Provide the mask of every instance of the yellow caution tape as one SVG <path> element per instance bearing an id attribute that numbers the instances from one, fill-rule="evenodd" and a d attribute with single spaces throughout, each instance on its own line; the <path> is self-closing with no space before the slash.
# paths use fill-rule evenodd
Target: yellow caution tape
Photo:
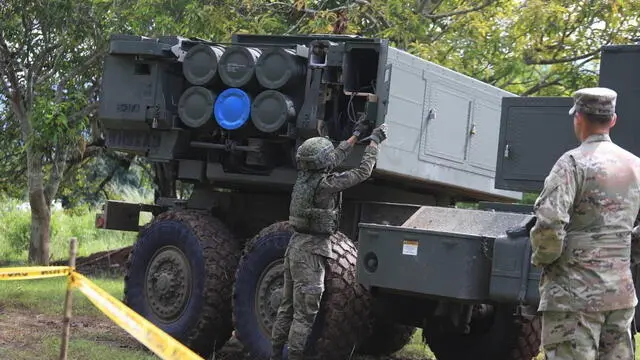
<path id="1" fill-rule="evenodd" d="M 0 280 L 16 280 L 33 279 L 57 277 L 69 275 L 73 269 L 68 266 L 37 266 L 35 267 L 22 267 L 4 268 L 0 268 Z"/>
<path id="2" fill-rule="evenodd" d="M 85 277 L 74 271 L 71 275 L 71 282 L 72 286 L 76 287 L 100 310 L 119 326 L 164 360 L 203 360 L 202 358 L 144 318 L 98 287 Z"/>
<path id="3" fill-rule="evenodd" d="M 81 274 L 77 273 L 74 268 L 67 266 L 36 266 L 29 267 L 0 268 L 0 280 L 20 280 L 68 276 L 70 286 L 75 287 L 79 290 L 101 311 L 119 326 L 164 360 L 204 360 L 188 348 L 155 326 L 150 322 L 101 289 Z"/>

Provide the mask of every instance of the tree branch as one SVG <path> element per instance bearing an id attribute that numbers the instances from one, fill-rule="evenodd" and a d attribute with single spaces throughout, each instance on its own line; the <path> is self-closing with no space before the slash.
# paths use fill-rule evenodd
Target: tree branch
<path id="1" fill-rule="evenodd" d="M 364 11 L 363 16 L 372 23 L 374 29 L 378 30 L 381 27 L 389 27 L 389 26 L 385 19 L 383 18 L 379 21 L 372 15 Z"/>
<path id="2" fill-rule="evenodd" d="M 90 145 L 85 148 L 85 150 L 82 155 L 83 160 L 86 160 L 95 156 L 99 154 L 104 148 L 103 146 L 95 145 Z"/>
<path id="3" fill-rule="evenodd" d="M 1 89 L 5 97 L 6 96 L 8 98 L 11 96 L 9 86 L 2 71 L 0 69 L 0 83 Z"/>
<path id="4" fill-rule="evenodd" d="M 560 85 L 561 83 L 560 79 L 556 79 L 556 80 L 548 82 L 549 81 L 542 81 L 530 88 L 523 92 L 520 96 L 525 97 L 530 95 L 547 87 L 553 86 L 556 85 Z"/>
<path id="5" fill-rule="evenodd" d="M 7 88 L 7 95 L 9 98 L 13 111 L 17 118 L 20 124 L 22 133 L 23 141 L 27 142 L 32 128 L 30 121 L 27 115 L 27 109 L 25 105 L 16 71 L 17 66 L 7 44 L 3 33 L 0 33 L 0 74 L 3 73 L 7 78 L 8 84 L 3 80 L 3 86 Z"/>
<path id="6" fill-rule="evenodd" d="M 327 1 L 324 1 L 318 4 L 318 9 L 309 9 L 305 8 L 301 9 L 297 9 L 294 5 L 288 3 L 278 2 L 272 2 L 264 5 L 267 6 L 278 6 L 276 5 L 284 6 L 295 9 L 295 10 L 303 13 L 303 15 L 297 20 L 295 24 L 290 27 L 284 34 L 290 34 L 297 29 L 307 16 L 317 14 L 321 12 L 334 12 L 347 11 L 355 7 L 359 6 L 370 5 L 370 2 L 366 0 L 351 0 L 347 5 L 339 6 L 334 8 L 322 10 L 325 5 Z"/>
<path id="7" fill-rule="evenodd" d="M 431 0 L 421 0 L 418 5 L 415 13 L 418 14 L 423 14 L 423 15 L 431 14 L 445 1 L 443 0 L 435 0 L 433 4 Z M 426 6 L 428 3 L 432 5 L 425 14 L 425 10 Z"/>
<path id="8" fill-rule="evenodd" d="M 51 47 L 49 51 L 41 53 L 44 55 L 50 55 L 52 59 L 51 64 L 47 72 L 41 76 L 37 76 L 35 83 L 36 85 L 40 85 L 50 79 L 59 69 L 58 64 L 65 50 L 60 45 L 56 45 Z M 42 60 L 43 63 L 38 66 L 38 72 L 42 71 L 44 67 L 44 60 L 47 57 L 43 55 Z"/>
<path id="9" fill-rule="evenodd" d="M 112 180 L 116 172 L 120 169 L 128 170 L 130 167 L 136 155 L 129 154 L 124 157 L 117 157 L 118 164 L 112 168 L 109 173 L 98 186 L 98 187 L 94 193 L 94 196 L 97 196 L 99 192 L 103 190 L 108 183 Z"/>
<path id="10" fill-rule="evenodd" d="M 99 94 L 101 82 L 101 77 L 96 78 L 98 79 L 93 79 L 92 82 L 92 86 L 85 91 L 84 94 L 87 99 L 93 99 L 97 101 L 98 96 Z"/>
<path id="11" fill-rule="evenodd" d="M 61 102 L 66 84 L 70 79 L 79 74 L 83 73 L 106 53 L 106 50 L 102 48 L 98 48 L 85 62 L 71 71 L 59 81 L 56 91 L 56 101 Z"/>
<path id="12" fill-rule="evenodd" d="M 52 162 L 51 175 L 50 179 L 45 187 L 45 199 L 47 200 L 47 204 L 51 202 L 57 193 L 60 185 L 63 179 L 64 174 L 67 167 L 67 161 L 68 149 L 63 149 L 60 154 L 57 154 L 56 159 Z"/>
<path id="13" fill-rule="evenodd" d="M 14 59 L 4 37 L 4 34 L 0 33 L 0 53 L 1 59 L 3 64 L 0 64 L 5 70 L 5 73 L 9 81 L 9 83 L 13 91 L 19 90 L 19 83 L 17 75 L 17 70 L 18 64 L 14 60 Z"/>
<path id="14" fill-rule="evenodd" d="M 286 35 L 290 34 L 298 27 L 306 17 L 306 13 L 305 15 L 301 16 L 296 23 L 289 28 L 284 34 Z"/>
<path id="15" fill-rule="evenodd" d="M 442 37 L 448 33 L 450 28 L 448 25 L 444 25 L 443 27 L 440 27 L 440 32 L 435 35 L 435 36 L 431 38 L 430 42 L 434 43 L 441 39 Z"/>
<path id="16" fill-rule="evenodd" d="M 551 59 L 533 60 L 530 56 L 525 56 L 525 64 L 530 65 L 543 65 L 558 64 L 562 63 L 571 62 L 588 58 L 599 54 L 600 50 L 599 49 L 593 51 L 586 54 L 581 55 L 572 57 L 568 57 L 557 59 Z"/>
<path id="17" fill-rule="evenodd" d="M 21 13 L 21 20 L 24 32 L 23 35 L 26 58 L 22 66 L 22 70 L 25 75 L 25 85 L 24 100 L 26 103 L 26 108 L 31 109 L 33 101 L 33 94 L 32 92 L 33 86 L 32 82 L 33 78 L 32 70 L 34 61 L 32 62 L 30 58 L 32 53 L 33 40 L 32 36 L 34 28 L 33 23 L 28 20 L 26 12 Z"/>
<path id="18" fill-rule="evenodd" d="M 149 164 L 149 162 L 145 161 L 146 160 L 139 158 L 134 159 L 136 160 L 137 164 L 148 177 L 149 179 L 153 179 L 155 176 L 154 171 L 153 173 L 152 165 Z"/>
<path id="19" fill-rule="evenodd" d="M 347 5 L 339 6 L 334 8 L 323 10 L 321 8 L 323 5 L 320 6 L 320 9 L 309 9 L 305 8 L 301 9 L 295 9 L 298 11 L 303 12 L 307 14 L 316 14 L 320 12 L 336 12 L 350 9 L 357 6 L 362 5 L 370 5 L 369 1 L 365 0 L 352 0 Z M 292 4 L 280 2 L 271 2 L 263 6 L 285 6 L 291 8 L 296 7 Z"/>
<path id="20" fill-rule="evenodd" d="M 64 173 L 62 183 L 66 184 L 77 169 L 83 166 L 92 158 L 100 153 L 103 148 L 99 146 L 87 146 L 84 151 L 79 157 L 75 157 L 71 159 L 68 159 L 66 171 Z"/>
<path id="21" fill-rule="evenodd" d="M 489 6 L 497 0 L 486 0 L 485 2 L 475 7 L 467 9 L 449 12 L 450 13 L 436 14 L 424 14 L 425 17 L 431 19 L 439 19 L 461 15 L 473 12 L 478 11 Z"/>
<path id="22" fill-rule="evenodd" d="M 94 113 L 99 107 L 99 103 L 95 102 L 91 103 L 86 106 L 81 110 L 73 114 L 69 117 L 69 121 L 71 126 L 78 121 Z"/>

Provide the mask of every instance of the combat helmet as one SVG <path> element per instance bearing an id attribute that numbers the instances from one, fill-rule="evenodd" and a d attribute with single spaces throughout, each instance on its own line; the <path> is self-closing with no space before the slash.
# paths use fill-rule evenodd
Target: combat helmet
<path id="1" fill-rule="evenodd" d="M 334 148 L 333 144 L 327 137 L 312 137 L 303 142 L 297 150 L 296 155 L 296 161 L 299 168 L 305 170 L 319 170 L 328 168 L 331 163 L 331 155 Z"/>

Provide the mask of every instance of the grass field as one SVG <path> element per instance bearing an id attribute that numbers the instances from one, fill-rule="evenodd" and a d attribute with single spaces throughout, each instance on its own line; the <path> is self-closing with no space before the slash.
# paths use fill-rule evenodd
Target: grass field
<path id="1" fill-rule="evenodd" d="M 106 231 L 96 229 L 94 225 L 96 209 L 81 208 L 70 211 L 57 210 L 52 213 L 52 228 L 50 250 L 52 260 L 68 259 L 69 247 L 69 238 L 78 237 L 78 256 L 85 256 L 100 251 L 131 245 L 135 240 L 135 234 L 130 232 Z M 29 210 L 20 210 L 16 207 L 23 201 L 0 198 L 0 263 L 5 264 L 19 265 L 24 263 L 27 258 L 28 251 L 30 224 L 31 219 Z M 140 218 L 149 214 L 143 213 Z"/>
<path id="2" fill-rule="evenodd" d="M 0 359 L 22 360 L 31 359 L 58 359 L 66 282 L 64 277 L 38 280 L 0 282 Z M 75 290 L 73 300 L 73 315 L 69 359 L 83 359 L 144 360 L 158 359 L 97 309 L 79 292 Z M 53 260 L 65 259 L 68 255 L 68 239 L 74 235 L 79 241 L 79 256 L 86 256 L 97 252 L 131 245 L 135 239 L 135 234 L 110 231 L 100 231 L 94 228 L 95 210 L 79 209 L 73 212 L 57 211 L 53 213 L 51 251 Z M 22 265 L 27 257 L 29 224 L 30 218 L 29 212 L 16 209 L 17 201 L 0 199 L 0 267 Z M 418 331 L 410 344 L 393 356 L 383 359 L 423 360 L 436 358 L 420 340 L 421 336 Z M 121 278 L 113 278 L 89 276 L 92 281 L 117 299 L 122 299 L 123 283 Z M 219 356 L 215 359 L 243 359 L 237 355 Z M 536 359 L 543 359 L 542 354 Z"/>
<path id="3" fill-rule="evenodd" d="M 49 279 L 4 282 L 0 288 L 0 358 L 17 360 L 38 358 L 43 359 L 57 359 L 62 331 L 62 319 L 66 282 L 65 278 L 53 278 Z M 111 320 L 101 313 L 79 291 L 74 291 L 73 302 L 73 318 L 71 330 L 71 341 L 69 349 L 69 359 L 115 359 L 128 360 L 157 359 L 156 356 L 141 348 L 133 338 L 114 324 Z M 91 278 L 97 285 L 120 300 L 122 296 L 122 280 Z"/>
<path id="4" fill-rule="evenodd" d="M 0 289 L 0 359 L 24 360 L 36 358 L 45 359 L 57 359 L 62 331 L 62 319 L 66 282 L 64 278 L 2 282 Z M 73 302 L 73 314 L 69 352 L 69 359 L 85 359 L 150 360 L 159 358 L 145 349 L 123 330 L 118 327 L 99 311 L 80 292 L 74 291 Z M 425 345 L 420 342 L 420 334 L 416 334 L 415 339 L 401 351 L 394 355 L 392 359 L 412 359 L 419 360 L 433 359 L 433 356 Z M 89 277 L 94 283 L 118 299 L 122 299 L 122 280 L 116 279 Z M 219 359 L 231 359 L 230 355 L 223 354 Z"/>
<path id="5" fill-rule="evenodd" d="M 9 282 L 2 282 L 0 286 L 0 359 L 23 360 L 36 358 L 45 359 L 57 359 L 59 350 L 63 308 L 66 285 L 64 278 Z M 159 358 L 142 347 L 132 338 L 101 313 L 80 293 L 75 291 L 73 301 L 72 339 L 69 350 L 69 359 L 87 359 L 142 360 Z M 78 256 L 86 256 L 96 252 L 128 246 L 135 242 L 135 234 L 126 232 L 100 231 L 94 227 L 96 210 L 84 208 L 71 211 L 54 211 L 52 215 L 51 260 L 67 259 L 69 251 L 69 238 L 78 237 Z M 2 198 L 0 204 L 0 266 L 23 266 L 27 259 L 30 218 L 30 211 L 17 209 L 21 201 Z M 90 278 L 100 287 L 118 299 L 122 298 L 123 285 L 122 279 Z"/>

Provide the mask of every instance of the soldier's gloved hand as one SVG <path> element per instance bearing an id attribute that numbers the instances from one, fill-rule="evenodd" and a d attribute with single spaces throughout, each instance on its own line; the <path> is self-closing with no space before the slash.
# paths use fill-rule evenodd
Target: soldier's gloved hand
<path id="1" fill-rule="evenodd" d="M 387 137 L 387 128 L 386 124 L 383 124 L 373 130 L 370 139 L 378 144 L 382 143 Z"/>
<path id="2" fill-rule="evenodd" d="M 353 136 L 355 136 L 358 138 L 369 129 L 369 125 L 366 118 L 364 117 L 363 117 L 356 123 L 354 127 Z"/>

